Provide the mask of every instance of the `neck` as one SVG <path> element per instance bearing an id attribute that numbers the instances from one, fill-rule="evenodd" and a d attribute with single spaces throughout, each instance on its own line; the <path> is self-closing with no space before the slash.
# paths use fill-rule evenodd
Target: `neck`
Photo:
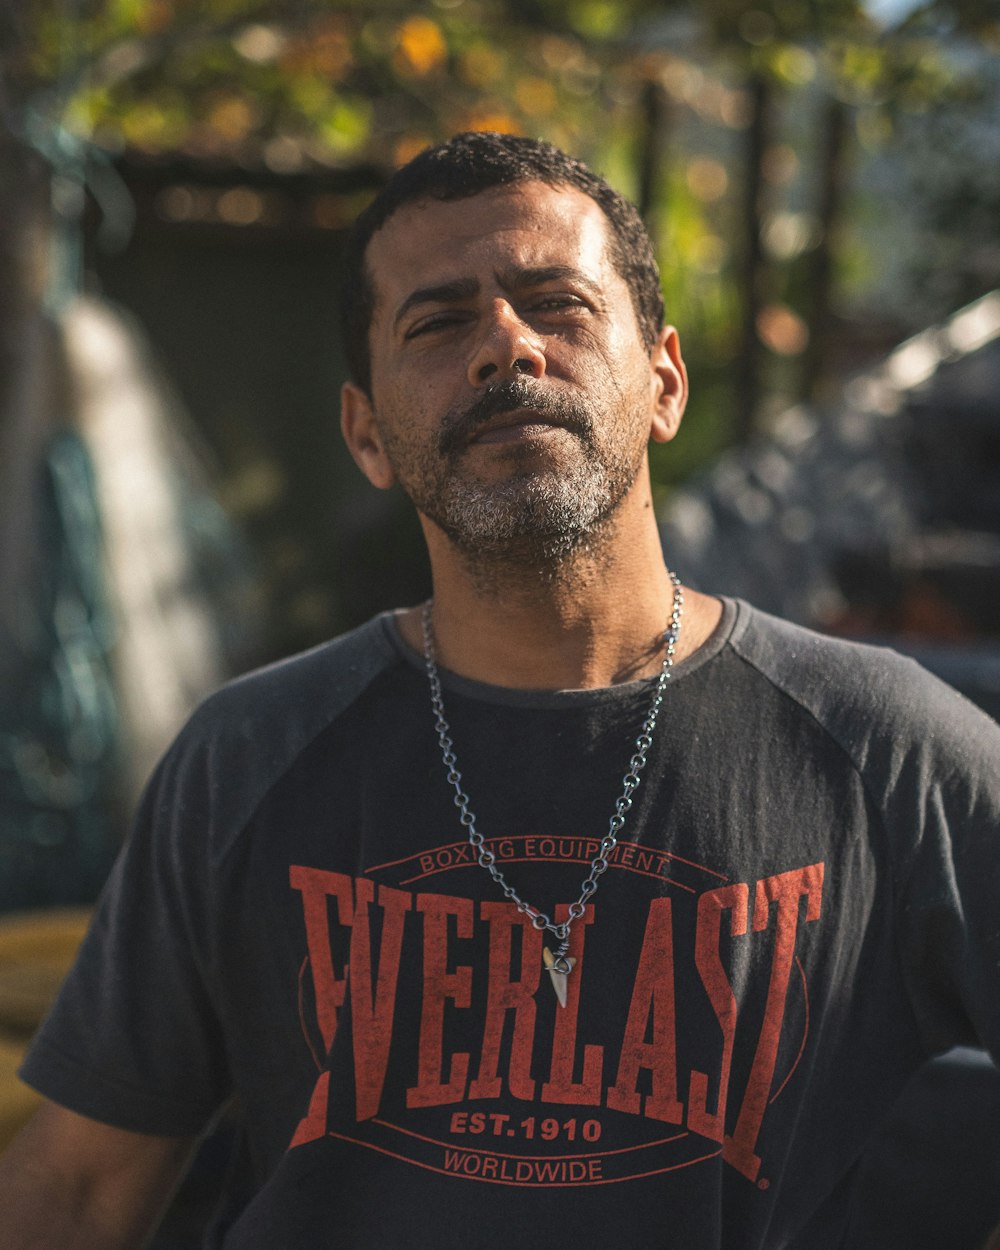
<path id="1" fill-rule="evenodd" d="M 650 507 L 646 524 L 631 528 L 626 542 L 620 531 L 591 535 L 588 541 L 558 556 L 532 563 L 520 553 L 510 558 L 471 562 L 428 522 L 423 522 L 432 562 L 434 593 L 432 621 L 438 659 L 443 668 L 474 679 L 515 688 L 574 689 L 608 686 L 658 673 L 662 660 L 662 640 L 672 609 L 673 591 Z M 676 657 L 679 661 L 703 642 L 718 620 L 718 603 L 687 591 L 684 622 Z M 400 626 L 409 644 L 418 650 L 424 649 L 418 609 L 402 616 Z"/>

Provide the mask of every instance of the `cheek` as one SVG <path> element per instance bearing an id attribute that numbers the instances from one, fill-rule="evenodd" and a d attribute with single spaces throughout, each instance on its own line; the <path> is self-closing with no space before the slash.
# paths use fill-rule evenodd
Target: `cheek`
<path id="1" fill-rule="evenodd" d="M 384 388 L 376 397 L 376 419 L 385 452 L 397 472 L 405 472 L 407 463 L 424 463 L 436 447 L 437 427 L 424 403 L 424 395 L 414 396 L 414 389 Z"/>
<path id="2" fill-rule="evenodd" d="M 396 425 L 414 428 L 433 427 L 436 417 L 448 411 L 450 390 L 446 389 L 438 375 L 444 371 L 442 367 L 434 368 L 428 364 L 426 368 L 383 370 L 378 373 L 372 372 L 372 396 L 377 409 Z"/>
<path id="3" fill-rule="evenodd" d="M 651 376 L 646 357 L 636 352 L 634 345 L 623 336 L 619 341 L 611 345 L 607 356 L 603 362 L 605 391 L 612 388 L 623 410 L 622 417 L 638 406 L 643 406 L 652 399 Z"/>
<path id="4" fill-rule="evenodd" d="M 636 379 L 641 378 L 644 382 L 649 370 L 649 357 L 635 327 L 619 316 L 612 322 L 607 336 L 595 337 L 591 344 L 594 354 L 599 356 L 609 371 L 622 380 L 623 386 L 633 385 Z"/>

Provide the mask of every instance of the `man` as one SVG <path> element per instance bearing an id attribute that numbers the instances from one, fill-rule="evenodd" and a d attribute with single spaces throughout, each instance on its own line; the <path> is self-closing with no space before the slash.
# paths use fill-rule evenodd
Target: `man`
<path id="1" fill-rule="evenodd" d="M 432 560 L 433 604 L 380 618 L 347 637 L 228 687 L 199 710 L 158 771 L 78 966 L 26 1063 L 25 1076 L 52 1099 L 12 1152 L 3 1199 L 15 1246 L 135 1246 L 196 1137 L 229 1099 L 242 1125 L 257 1192 L 224 1236 L 225 1249 L 425 1246 L 827 1247 L 849 1236 L 851 1178 L 872 1130 L 924 1056 L 965 1040 L 1000 1048 L 997 727 L 947 689 L 893 654 L 830 641 L 675 585 L 662 557 L 649 488 L 646 443 L 674 438 L 688 391 L 676 331 L 664 327 L 656 268 L 635 211 L 584 167 L 544 144 L 499 135 L 464 135 L 415 159 L 359 222 L 347 322 L 352 376 L 342 392 L 343 435 L 362 470 L 378 488 L 400 482 L 417 507 Z"/>

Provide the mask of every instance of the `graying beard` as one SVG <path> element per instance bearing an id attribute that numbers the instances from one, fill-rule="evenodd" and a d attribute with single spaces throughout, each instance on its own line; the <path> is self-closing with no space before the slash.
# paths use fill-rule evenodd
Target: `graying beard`
<path id="1" fill-rule="evenodd" d="M 463 554 L 476 560 L 515 557 L 520 561 L 533 555 L 542 562 L 562 558 L 585 542 L 607 513 L 613 494 L 606 480 L 596 480 L 593 473 L 581 471 L 564 476 L 511 483 L 508 489 L 467 484 L 458 498 L 451 499 L 447 517 L 434 518 Z"/>

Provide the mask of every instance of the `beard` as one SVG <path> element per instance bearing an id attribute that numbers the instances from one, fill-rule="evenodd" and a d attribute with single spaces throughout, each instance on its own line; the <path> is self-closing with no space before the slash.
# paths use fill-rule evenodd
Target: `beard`
<path id="1" fill-rule="evenodd" d="M 419 444 L 399 431 L 380 427 L 387 455 L 404 490 L 419 511 L 435 523 L 464 555 L 478 561 L 498 558 L 545 563 L 564 556 L 589 541 L 615 511 L 635 481 L 645 453 L 645 440 L 636 436 L 638 413 L 617 407 L 615 418 L 588 398 L 569 399 L 563 394 L 516 376 L 487 389 L 469 407 L 447 413 L 435 441 Z M 488 478 L 477 475 L 464 461 L 478 428 L 493 417 L 527 408 L 562 428 L 564 436 L 553 436 L 542 456 L 534 442 L 508 444 L 494 448 L 507 471 Z"/>

